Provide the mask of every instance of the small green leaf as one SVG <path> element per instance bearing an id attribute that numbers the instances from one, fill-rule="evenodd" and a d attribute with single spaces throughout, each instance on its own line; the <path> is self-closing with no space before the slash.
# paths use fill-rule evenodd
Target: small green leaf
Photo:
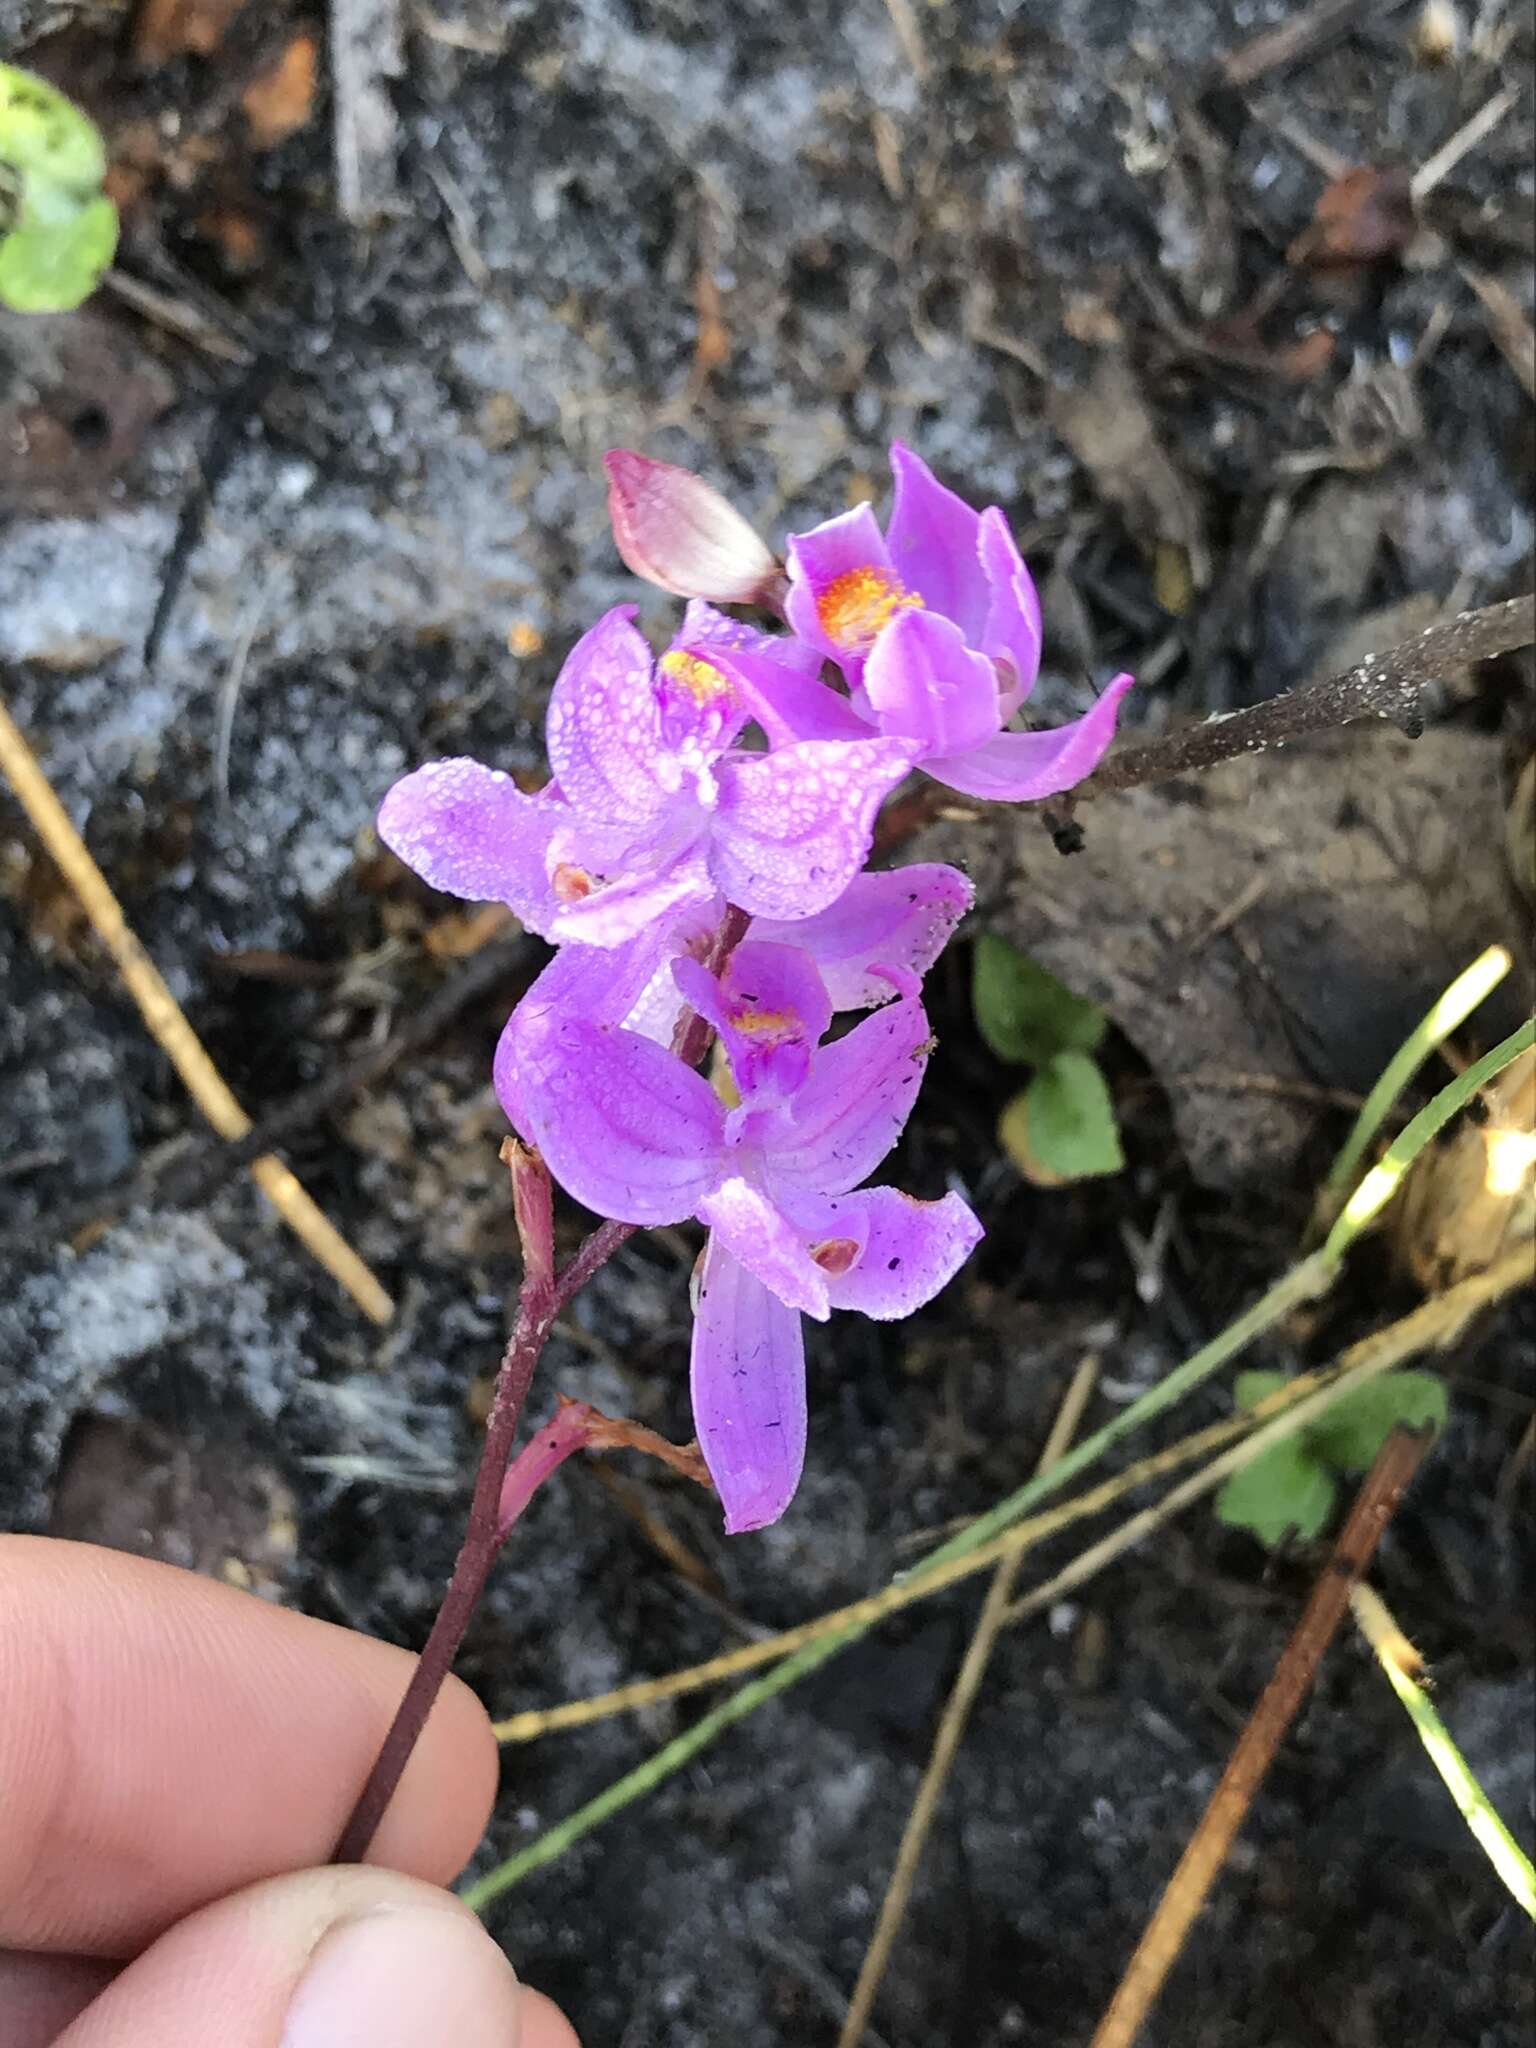
<path id="1" fill-rule="evenodd" d="M 1057 1052 L 1071 1050 L 1090 1052 L 1097 1048 L 1107 1029 L 1107 1018 L 1097 1006 L 1077 995 L 1020 950 L 994 934 L 982 934 L 976 944 L 973 957 L 973 1005 L 979 1030 L 991 1050 L 1004 1060 L 1042 1066 Z"/>
<path id="2" fill-rule="evenodd" d="M 1067 1181 L 1118 1172 L 1124 1163 L 1110 1095 L 1096 1063 L 1083 1051 L 1064 1051 L 1054 1056 L 1033 1078 L 1025 1092 L 1028 1152 L 1045 1171 Z"/>
<path id="3" fill-rule="evenodd" d="M 1433 1373 L 1399 1372 L 1369 1381 L 1335 1403 L 1306 1434 L 1313 1452 L 1335 1470 L 1349 1472 L 1368 1470 L 1391 1429 L 1400 1423 L 1414 1429 L 1428 1428 L 1438 1433 L 1447 1419 L 1448 1399 L 1445 1382 Z"/>
<path id="4" fill-rule="evenodd" d="M 1240 1373 L 1234 1381 L 1234 1396 L 1238 1406 L 1249 1413 L 1255 1410 L 1262 1401 L 1288 1383 L 1290 1376 L 1278 1371 L 1254 1370 Z"/>
<path id="5" fill-rule="evenodd" d="M 82 206 L 73 202 L 37 207 L 35 186 L 15 228 L 0 240 L 0 303 L 23 313 L 70 312 L 90 295 L 115 252 L 118 233 L 118 217 L 113 203 L 102 195 Z"/>
<path id="6" fill-rule="evenodd" d="M 99 191 L 107 163 L 100 134 L 88 118 L 44 79 L 17 67 L 0 63 L 0 162 L 13 166 L 29 184 L 34 177 L 86 198 Z"/>
<path id="7" fill-rule="evenodd" d="M 1296 1437 L 1280 1441 L 1230 1478 L 1217 1496 L 1214 1512 L 1226 1526 L 1246 1529 L 1272 1549 L 1290 1537 L 1308 1542 L 1319 1534 L 1328 1520 L 1335 1494 L 1335 1481 Z"/>

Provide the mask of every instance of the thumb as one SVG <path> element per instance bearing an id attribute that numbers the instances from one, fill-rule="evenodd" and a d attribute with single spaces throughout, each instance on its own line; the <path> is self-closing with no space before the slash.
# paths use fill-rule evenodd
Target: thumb
<path id="1" fill-rule="evenodd" d="M 173 1927 L 129 1965 L 59 2038 L 57 2048 L 268 2048 L 441 2048 L 578 2048 L 576 2037 L 547 2001 L 520 1988 L 510 1964 L 470 1912 L 447 1892 L 379 1868 L 352 1866 L 302 1872 L 259 1884 L 205 1907 Z"/>

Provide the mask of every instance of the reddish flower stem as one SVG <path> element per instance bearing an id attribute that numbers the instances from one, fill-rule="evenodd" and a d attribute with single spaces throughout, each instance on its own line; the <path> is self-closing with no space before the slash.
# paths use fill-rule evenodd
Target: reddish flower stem
<path id="1" fill-rule="evenodd" d="M 552 1192 L 546 1168 L 522 1147 L 510 1152 L 516 1217 L 525 1260 L 517 1317 L 501 1361 L 464 1538 L 445 1596 L 397 1711 L 334 1852 L 333 1863 L 358 1863 L 364 1858 L 452 1666 L 506 1536 L 535 1487 L 579 1444 L 560 1437 L 560 1454 L 537 1469 L 530 1463 L 531 1484 L 511 1504 L 510 1518 L 502 1515 L 503 1488 L 520 1417 L 538 1360 L 554 1323 L 574 1295 L 634 1232 L 636 1225 L 607 1220 L 590 1233 L 563 1269 L 552 1272 Z M 712 1032 L 704 1019 L 685 1011 L 671 1049 L 690 1065 L 697 1064 L 707 1051 Z M 707 962 L 716 972 L 744 935 L 749 921 L 744 912 L 728 907 Z"/>

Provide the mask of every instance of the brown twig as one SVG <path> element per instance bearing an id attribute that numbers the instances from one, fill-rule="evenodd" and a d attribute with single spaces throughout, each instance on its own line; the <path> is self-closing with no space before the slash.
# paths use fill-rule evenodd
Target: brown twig
<path id="1" fill-rule="evenodd" d="M 502 1148 L 513 1177 L 513 1202 L 525 1268 L 516 1320 L 499 1367 L 464 1537 L 445 1596 L 397 1712 L 337 1845 L 334 1863 L 362 1861 L 452 1665 L 510 1526 L 501 1514 L 502 1490 L 519 1421 L 536 1365 L 555 1321 L 584 1284 L 635 1231 L 636 1225 L 609 1220 L 598 1226 L 558 1274 L 553 1269 L 552 1187 L 542 1160 L 517 1144 Z M 713 1032 L 705 1020 L 685 1008 L 672 1042 L 674 1054 L 695 1066 L 707 1052 Z M 727 909 L 707 963 L 716 972 L 744 936 L 749 919 L 734 907 Z"/>
<path id="2" fill-rule="evenodd" d="M 921 1784 L 908 1817 L 881 1909 L 839 2036 L 838 2048 L 859 2048 L 866 2038 L 874 2005 L 906 1913 L 918 1868 L 942 1794 L 1007 1614 L 1017 1576 L 1027 1553 L 1020 1547 L 997 1563 L 969 1646 L 945 1706 Z M 1060 1406 L 1036 1471 L 1046 1473 L 1070 1445 L 1098 1375 L 1098 1360 L 1090 1356 L 1081 1363 Z"/>
<path id="3" fill-rule="evenodd" d="M 1350 1594 L 1363 1575 L 1430 1442 L 1430 1433 L 1413 1433 L 1399 1426 L 1390 1433 L 1363 1485 L 1299 1621 L 1166 1888 L 1091 2043 L 1091 2048 L 1131 2048 L 1180 1952 L 1285 1733 L 1313 1682 L 1319 1663 L 1349 1607 Z"/>
<path id="4" fill-rule="evenodd" d="M 1266 751 L 1304 737 L 1368 719 L 1388 720 L 1414 737 L 1422 730 L 1424 689 L 1446 673 L 1526 647 L 1536 641 L 1536 598 L 1521 597 L 1459 615 L 1334 676 L 1314 681 L 1236 713 L 1185 726 L 1148 742 L 1117 749 L 1065 799 L 1050 800 L 1060 807 L 1205 770 L 1227 760 Z M 955 803 L 954 793 L 931 782 L 902 803 L 887 807 L 876 844 L 889 852 Z"/>
<path id="5" fill-rule="evenodd" d="M 1536 640 L 1536 598 L 1521 597 L 1456 616 L 1335 676 L 1309 683 L 1239 712 L 1188 727 L 1113 754 L 1073 794 L 1075 799 L 1114 793 L 1216 765 L 1222 761 L 1263 751 L 1308 735 L 1368 719 L 1388 720 L 1415 737 L 1423 726 L 1423 690 L 1444 674 L 1523 648 Z"/>
<path id="6" fill-rule="evenodd" d="M 1226 85 L 1244 90 L 1273 73 L 1316 54 L 1373 15 L 1393 11 L 1403 0 L 1315 0 L 1315 4 L 1227 53 L 1219 62 L 1219 74 Z"/>
<path id="7" fill-rule="evenodd" d="M 251 1121 L 218 1070 L 156 966 L 131 928 L 111 887 L 80 836 L 21 731 L 0 700 L 0 764 L 40 840 L 71 887 L 139 1009 L 146 1026 L 176 1070 L 201 1113 L 223 1138 L 238 1141 L 252 1132 Z M 394 1306 L 383 1285 L 277 1156 L 265 1148 L 248 1162 L 249 1173 L 296 1236 L 374 1323 L 388 1323 Z"/>

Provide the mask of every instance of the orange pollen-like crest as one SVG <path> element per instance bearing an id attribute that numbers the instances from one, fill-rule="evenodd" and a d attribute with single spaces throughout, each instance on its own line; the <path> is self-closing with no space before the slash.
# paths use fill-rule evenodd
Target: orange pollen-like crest
<path id="1" fill-rule="evenodd" d="M 661 656 L 658 665 L 660 672 L 679 685 L 701 707 L 730 694 L 730 684 L 722 672 L 711 663 L 678 649 L 672 649 Z"/>
<path id="2" fill-rule="evenodd" d="M 585 900 L 592 894 L 596 884 L 595 879 L 589 871 L 568 862 L 561 862 L 556 865 L 551 876 L 551 885 L 558 900 L 564 903 L 577 903 Z"/>
<path id="3" fill-rule="evenodd" d="M 770 1038 L 789 1031 L 793 1021 L 787 1012 L 763 1008 L 736 1010 L 731 1017 L 731 1022 L 736 1031 L 749 1038 L 756 1039 Z"/>
<path id="4" fill-rule="evenodd" d="M 855 1239 L 828 1239 L 810 1248 L 810 1256 L 814 1263 L 830 1276 L 836 1278 L 847 1272 L 858 1256 L 859 1246 Z"/>
<path id="5" fill-rule="evenodd" d="M 923 607 L 922 595 L 909 589 L 892 573 L 870 565 L 846 571 L 827 585 L 816 600 L 817 615 L 826 634 L 838 646 L 854 650 L 865 649 L 900 610 Z"/>

